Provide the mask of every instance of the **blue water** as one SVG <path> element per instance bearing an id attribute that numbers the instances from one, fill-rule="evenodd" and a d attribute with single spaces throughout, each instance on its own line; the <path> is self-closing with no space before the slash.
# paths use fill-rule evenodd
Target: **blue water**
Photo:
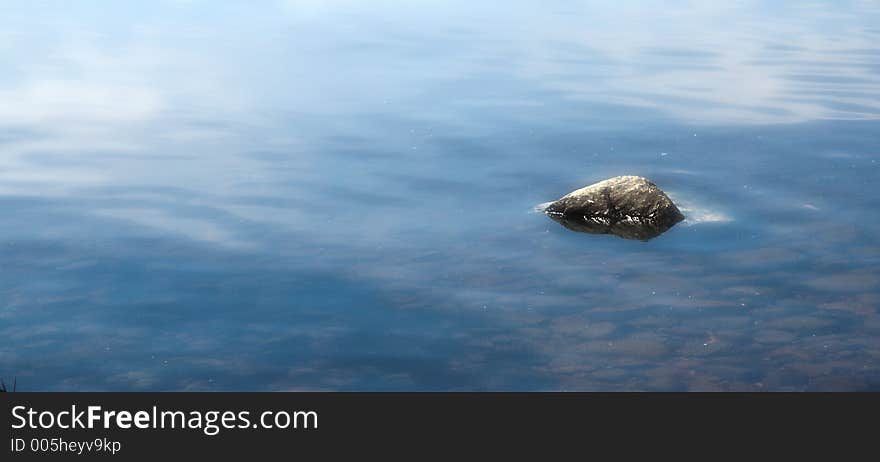
<path id="1" fill-rule="evenodd" d="M 880 390 L 880 10 L 874 2 L 699 2 L 629 2 L 301 1 L 235 2 L 170 0 L 162 2 L 6 2 L 0 12 L 0 377 L 31 390 Z M 572 232 L 532 209 L 579 187 L 622 173 L 651 178 L 680 205 L 688 219 L 649 243 Z"/>

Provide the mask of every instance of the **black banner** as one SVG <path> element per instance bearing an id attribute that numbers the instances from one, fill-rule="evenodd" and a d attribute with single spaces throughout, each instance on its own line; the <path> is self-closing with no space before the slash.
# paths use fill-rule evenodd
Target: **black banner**
<path id="1" fill-rule="evenodd" d="M 348 454 L 398 455 L 417 460 L 428 454 L 465 455 L 476 449 L 498 454 L 548 453 L 573 450 L 591 454 L 600 448 L 613 450 L 619 455 L 642 450 L 679 453 L 698 443 L 714 442 L 724 452 L 768 444 L 803 449 L 837 437 L 844 439 L 844 449 L 873 441 L 879 394 L 748 394 L 436 393 L 0 393 L 3 408 L 0 424 L 4 430 L 4 460 L 50 460 L 63 459 L 154 460 L 158 459 L 266 457 L 330 456 Z"/>

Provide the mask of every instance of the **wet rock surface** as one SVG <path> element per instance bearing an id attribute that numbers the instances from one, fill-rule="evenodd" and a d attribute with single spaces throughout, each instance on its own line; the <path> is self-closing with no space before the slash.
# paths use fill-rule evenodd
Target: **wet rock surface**
<path id="1" fill-rule="evenodd" d="M 552 203 L 543 211 L 551 218 L 573 231 L 595 234 L 611 234 L 627 239 L 648 240 L 658 236 L 682 220 L 684 216 L 668 196 L 650 180 L 637 176 L 618 176 L 575 190 Z"/>

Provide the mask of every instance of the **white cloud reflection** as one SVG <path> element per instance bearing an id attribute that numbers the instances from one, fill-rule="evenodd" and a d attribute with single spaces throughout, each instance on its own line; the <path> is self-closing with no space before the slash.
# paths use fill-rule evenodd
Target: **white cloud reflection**
<path id="1" fill-rule="evenodd" d="M 249 205 L 230 201 L 257 190 L 278 197 L 288 193 L 305 202 L 320 200 L 320 187 L 335 166 L 323 158 L 325 140 L 339 132 L 361 134 L 367 139 L 381 138 L 390 150 L 412 142 L 399 133 L 379 133 L 364 124 L 363 115 L 403 116 L 418 111 L 416 118 L 444 127 L 467 126 L 472 133 L 483 123 L 482 112 L 507 100 L 522 108 L 539 108 L 558 103 L 547 98 L 578 101 L 586 121 L 603 119 L 614 107 L 644 109 L 644 120 L 670 118 L 689 124 L 723 125 L 792 123 L 828 119 L 875 119 L 880 113 L 880 54 L 875 50 L 877 6 L 857 2 L 847 8 L 813 4 L 778 5 L 774 2 L 622 2 L 550 2 L 545 4 L 467 5 L 445 2 L 321 2 L 297 0 L 243 7 L 234 3 L 168 2 L 145 9 L 115 5 L 98 15 L 89 7 L 12 6 L 3 28 L 10 72 L 0 80 L 0 130 L 33 134 L 5 140 L 0 149 L 2 193 L 44 196 L 79 194 L 85 188 L 102 186 L 181 187 L 203 197 L 199 205 L 239 216 Z M 341 218 L 361 231 L 356 240 L 346 235 L 345 243 L 380 244 L 388 233 L 414 224 L 391 216 Z M 320 228 L 303 226 L 303 212 L 263 205 L 264 211 L 247 217 L 272 227 L 314 233 L 317 241 L 333 240 Z M 282 180 L 266 164 L 242 153 L 288 149 L 284 193 L 265 182 Z M 226 219 L 206 218 L 193 234 L 214 242 L 236 234 Z M 352 192 L 382 188 L 382 177 L 361 173 L 351 176 L 346 186 Z M 138 214 L 156 220 L 156 229 L 167 229 L 168 216 Z M 717 221 L 727 217 L 703 213 L 704 220 Z M 45 10 L 45 17 L 27 14 Z"/>

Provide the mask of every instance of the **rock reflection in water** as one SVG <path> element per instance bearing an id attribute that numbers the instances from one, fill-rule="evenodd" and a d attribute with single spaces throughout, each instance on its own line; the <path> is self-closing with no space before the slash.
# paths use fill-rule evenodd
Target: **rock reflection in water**
<path id="1" fill-rule="evenodd" d="M 571 231 L 593 234 L 611 234 L 626 239 L 647 241 L 661 235 L 672 227 L 676 223 L 660 222 L 655 220 L 634 218 L 626 220 L 614 221 L 595 219 L 588 219 L 552 214 L 546 214 L 552 219 Z"/>

